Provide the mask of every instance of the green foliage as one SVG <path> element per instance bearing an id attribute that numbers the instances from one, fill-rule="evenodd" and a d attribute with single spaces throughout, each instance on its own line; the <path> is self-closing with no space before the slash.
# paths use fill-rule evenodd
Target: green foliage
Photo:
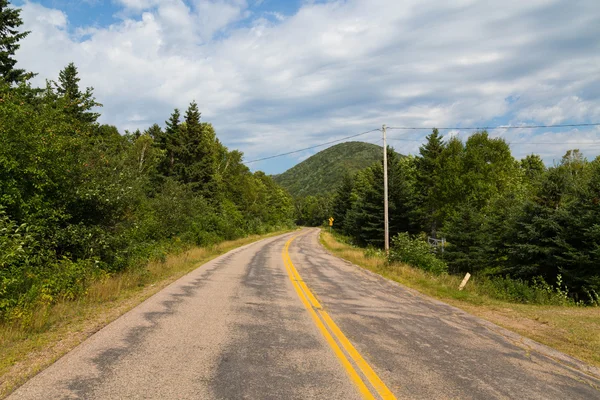
<path id="1" fill-rule="evenodd" d="M 19 32 L 18 28 L 23 24 L 22 19 L 20 17 L 20 9 L 9 7 L 10 3 L 8 0 L 0 0 L 0 76 L 3 81 L 9 84 L 21 83 L 34 75 L 26 73 L 25 70 L 15 68 L 17 61 L 14 57 L 15 53 L 20 47 L 19 42 L 27 36 L 30 32 Z"/>
<path id="2" fill-rule="evenodd" d="M 331 207 L 331 198 L 326 196 L 306 196 L 306 197 L 295 199 L 296 218 L 296 223 L 301 226 L 320 226 L 325 224 L 332 214 Z"/>
<path id="3" fill-rule="evenodd" d="M 340 184 L 334 193 L 332 199 L 332 206 L 331 215 L 334 219 L 334 223 L 337 229 L 345 230 L 349 227 L 346 226 L 346 216 L 349 210 L 351 209 L 353 201 L 352 193 L 354 188 L 354 178 L 349 174 L 344 175 Z"/>
<path id="4" fill-rule="evenodd" d="M 446 222 L 445 231 L 445 238 L 449 242 L 445 250 L 444 257 L 453 273 L 474 273 L 483 270 L 486 266 L 483 262 L 485 249 L 483 246 L 484 237 L 482 235 L 483 226 L 485 218 L 482 212 L 471 204 L 467 203 L 462 205 L 460 209 L 455 211 Z"/>
<path id="5" fill-rule="evenodd" d="M 295 197 L 326 195 L 332 193 L 342 181 L 345 175 L 352 175 L 376 162 L 380 162 L 382 155 L 382 148 L 376 145 L 360 142 L 345 142 L 330 147 L 312 156 L 283 173 L 274 177 L 275 181 L 291 193 Z"/>
<path id="6" fill-rule="evenodd" d="M 428 242 L 421 237 L 411 238 L 408 233 L 400 233 L 393 237 L 390 250 L 389 259 L 390 262 L 402 262 L 434 274 L 448 273 L 448 267 L 443 261 L 437 258 Z"/>
<path id="7" fill-rule="evenodd" d="M 383 222 L 384 210 L 383 173 L 383 163 L 381 162 L 362 171 L 356 175 L 351 196 L 352 204 L 343 218 L 342 232 L 353 237 L 362 245 L 371 245 L 383 248 L 384 228 Z M 390 237 L 402 232 L 414 232 L 410 216 L 415 175 L 414 170 L 414 158 L 408 157 L 401 157 L 390 148 L 388 148 L 388 191 L 390 223 Z"/>
<path id="8" fill-rule="evenodd" d="M 195 103 L 191 105 L 182 124 L 176 111 L 163 131 L 157 124 L 143 132 L 121 135 L 115 127 L 95 124 L 96 115 L 89 110 L 96 105 L 90 90 L 84 93 L 79 92 L 77 70 L 70 64 L 61 74 L 56 90 L 51 84 L 42 90 L 0 82 L 0 232 L 0 319 L 14 319 L 26 324 L 35 307 L 48 305 L 60 299 L 74 299 L 86 292 L 91 281 L 110 274 L 144 265 L 150 257 L 160 256 L 170 249 L 193 245 L 211 245 L 223 240 L 280 229 L 293 223 L 294 208 L 291 196 L 262 172 L 252 173 L 242 162 L 242 153 L 230 151 L 218 141 L 213 126 L 200 121 L 200 114 Z"/>
<path id="9" fill-rule="evenodd" d="M 444 140 L 435 129 L 416 157 L 397 157 L 396 153 L 388 151 L 389 209 L 390 236 L 405 239 L 420 232 L 425 236 L 444 237 L 447 244 L 444 252 L 435 253 L 453 274 L 471 273 L 495 290 L 518 301 L 557 305 L 556 290 L 548 292 L 540 282 L 547 282 L 550 287 L 568 287 L 569 301 L 596 304 L 600 285 L 600 158 L 588 163 L 578 150 L 569 150 L 558 165 L 547 169 L 538 155 L 530 155 L 519 161 L 513 159 L 506 141 L 491 137 L 485 132 L 476 132 L 463 143 L 457 137 Z M 383 249 L 383 168 L 380 161 L 356 173 L 344 177 L 331 197 L 331 203 L 309 199 L 304 204 L 305 214 L 301 221 L 308 221 L 307 214 L 318 215 L 313 224 L 319 224 L 330 210 L 335 219 L 334 229 L 359 245 Z M 423 254 L 430 254 L 426 249 L 427 245 L 421 242 Z"/>
<path id="10" fill-rule="evenodd" d="M 479 291 L 493 298 L 517 303 L 547 305 L 575 305 L 575 303 L 569 295 L 567 288 L 562 286 L 562 278 L 559 274 L 557 277 L 557 283 L 555 287 L 551 286 L 541 277 L 535 277 L 530 281 L 519 279 L 515 279 L 508 276 L 485 277 L 478 280 Z"/>
<path id="11" fill-rule="evenodd" d="M 441 224 L 440 215 L 440 211 L 443 205 L 441 192 L 437 190 L 440 184 L 443 174 L 440 163 L 442 154 L 444 150 L 444 145 L 442 138 L 437 129 L 433 129 L 433 133 L 426 137 L 427 143 L 420 147 L 420 156 L 415 160 L 416 173 L 416 177 L 414 185 L 414 194 L 415 202 L 419 204 L 414 211 L 415 216 L 421 225 L 428 228 L 427 231 L 431 236 L 436 237 L 438 228 Z"/>
<path id="12" fill-rule="evenodd" d="M 93 88 L 88 87 L 85 92 L 81 92 L 79 86 L 79 78 L 77 69 L 74 63 L 69 63 L 59 74 L 59 83 L 53 82 L 56 89 L 56 93 L 58 101 L 56 106 L 64 108 L 64 111 L 73 118 L 84 123 L 94 123 L 99 118 L 100 114 L 89 111 L 93 108 L 103 106 L 97 102 L 93 96 Z"/>
<path id="13" fill-rule="evenodd" d="M 518 173 L 518 164 L 511 154 L 508 144 L 501 138 L 491 138 L 485 131 L 473 134 L 466 140 L 462 170 L 462 187 L 464 199 L 468 201 L 478 208 L 484 208 L 492 198 L 503 192 L 512 188 L 520 177 Z"/>

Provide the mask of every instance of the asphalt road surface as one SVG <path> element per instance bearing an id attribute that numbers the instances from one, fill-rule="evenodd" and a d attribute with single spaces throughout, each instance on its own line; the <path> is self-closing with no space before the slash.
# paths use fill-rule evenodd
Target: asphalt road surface
<path id="1" fill-rule="evenodd" d="M 328 254 L 318 243 L 318 229 L 305 230 L 264 240 L 232 251 L 198 268 L 107 326 L 14 392 L 9 399 L 357 399 L 363 398 L 434 399 L 600 399 L 600 372 L 578 361 L 370 273 Z"/>

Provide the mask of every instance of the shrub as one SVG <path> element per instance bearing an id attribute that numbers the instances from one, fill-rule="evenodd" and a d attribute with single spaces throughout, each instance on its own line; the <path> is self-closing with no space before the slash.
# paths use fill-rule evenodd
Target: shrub
<path id="1" fill-rule="evenodd" d="M 437 274 L 447 273 L 448 269 L 447 265 L 441 260 L 436 257 L 433 250 L 427 242 L 420 238 L 411 238 L 408 233 L 400 233 L 392 239 L 392 244 L 389 257 L 389 262 L 402 262 L 432 273 Z"/>
<path id="2" fill-rule="evenodd" d="M 532 282 L 520 279 L 514 279 L 509 276 L 486 277 L 476 278 L 478 281 L 478 291 L 496 299 L 519 303 L 547 305 L 575 305 L 574 301 L 570 298 L 566 286 L 563 289 L 562 278 L 559 274 L 556 286 L 554 287 L 546 282 L 542 277 L 535 277 Z"/>

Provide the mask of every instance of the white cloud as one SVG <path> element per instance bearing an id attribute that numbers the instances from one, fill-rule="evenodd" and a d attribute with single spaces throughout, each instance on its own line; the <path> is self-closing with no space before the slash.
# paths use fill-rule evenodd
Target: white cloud
<path id="1" fill-rule="evenodd" d="M 423 126 L 481 125 L 528 122 L 548 123 L 600 121 L 600 56 L 597 51 L 597 39 L 600 35 L 600 11 L 595 0 L 584 0 L 574 3 L 510 0 L 483 2 L 467 0 L 454 2 L 373 0 L 305 2 L 295 14 L 284 16 L 274 12 L 252 12 L 257 1 L 227 0 L 117 0 L 122 6 L 122 20 L 107 27 L 82 27 L 70 35 L 67 15 L 30 1 L 23 6 L 23 20 L 32 33 L 24 42 L 18 57 L 22 67 L 39 73 L 38 84 L 46 78 L 55 79 L 60 69 L 73 60 L 79 68 L 83 85 L 94 86 L 97 99 L 105 104 L 102 120 L 124 129 L 143 128 L 166 119 L 174 107 L 184 108 L 193 99 L 197 100 L 204 117 L 214 123 L 223 142 L 244 151 L 249 159 L 312 145 L 388 124 Z M 551 133 L 557 142 L 600 140 L 597 129 Z M 565 148 L 558 145 L 513 148 L 517 157 L 535 150 L 550 160 L 559 158 Z M 417 151 L 418 142 L 397 142 L 405 152 Z M 591 157 L 599 153 L 591 146 L 586 154 Z M 418 132 L 410 138 L 423 138 L 428 132 Z"/>
<path id="2" fill-rule="evenodd" d="M 156 6 L 162 3 L 168 3 L 168 0 L 116 0 L 116 2 L 123 5 L 126 9 L 139 10 L 145 10 Z"/>

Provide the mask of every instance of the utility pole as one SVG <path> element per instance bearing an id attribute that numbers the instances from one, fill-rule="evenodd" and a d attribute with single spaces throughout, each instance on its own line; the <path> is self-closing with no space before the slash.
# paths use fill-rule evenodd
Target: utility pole
<path id="1" fill-rule="evenodd" d="M 388 204 L 388 170 L 387 155 L 386 132 L 386 127 L 385 123 L 382 127 L 383 139 L 383 160 L 384 182 L 384 219 L 385 241 L 385 248 L 386 254 L 389 254 L 389 227 Z"/>

